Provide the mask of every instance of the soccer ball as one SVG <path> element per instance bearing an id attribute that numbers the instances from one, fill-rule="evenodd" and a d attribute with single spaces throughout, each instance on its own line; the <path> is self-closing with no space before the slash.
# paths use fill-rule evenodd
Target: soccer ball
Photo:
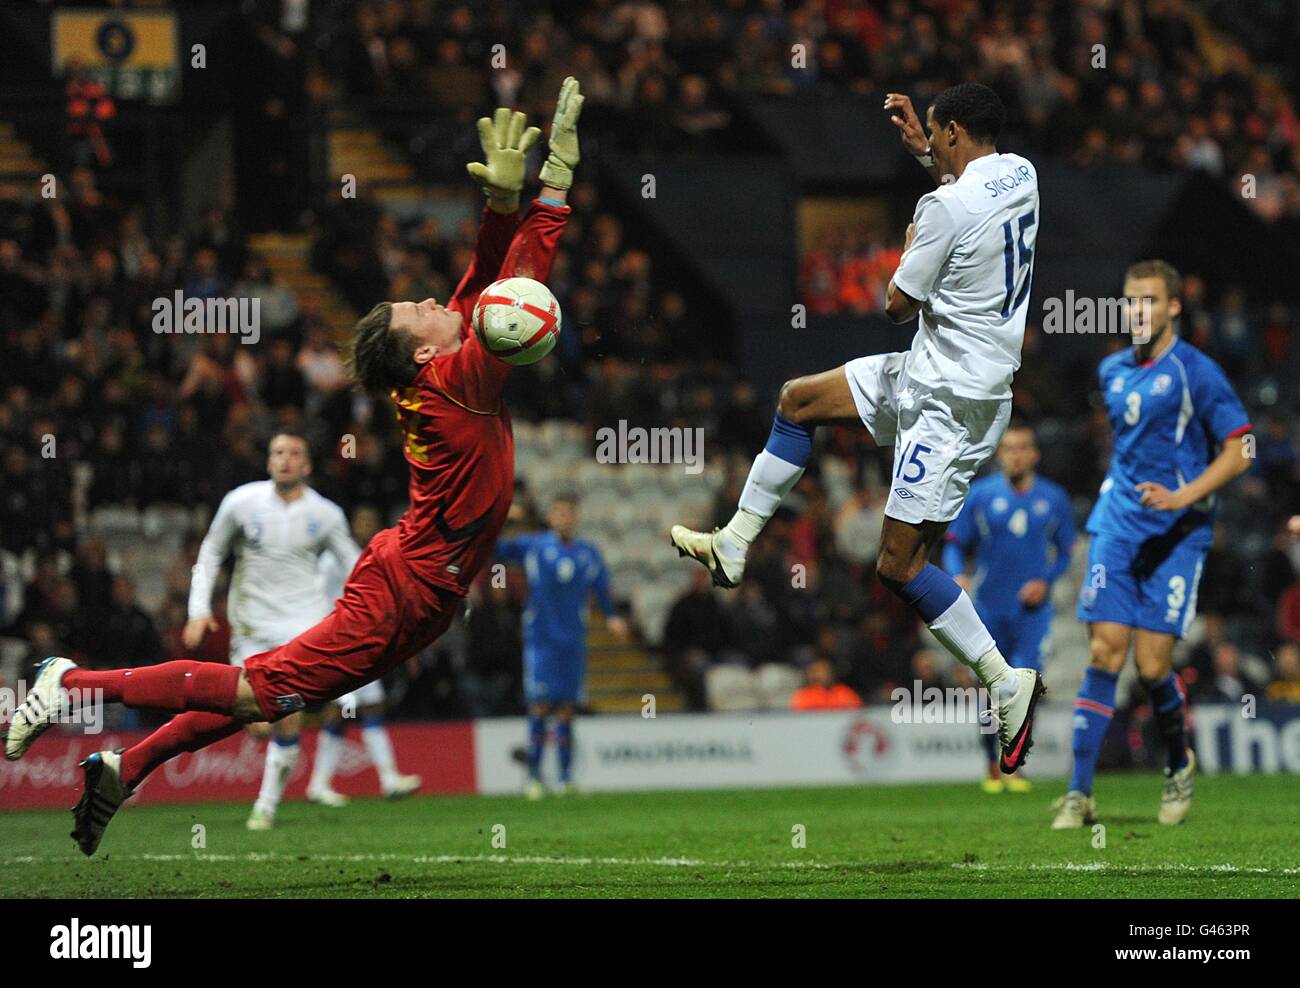
<path id="1" fill-rule="evenodd" d="M 502 361 L 517 366 L 535 363 L 547 355 L 556 345 L 560 329 L 561 312 L 557 301 L 546 285 L 527 277 L 510 277 L 493 283 L 483 290 L 474 309 L 472 323 L 477 338 L 487 351 Z"/>

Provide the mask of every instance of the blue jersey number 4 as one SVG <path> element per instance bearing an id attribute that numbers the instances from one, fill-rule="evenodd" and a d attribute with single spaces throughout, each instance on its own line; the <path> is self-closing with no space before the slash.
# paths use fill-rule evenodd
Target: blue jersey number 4
<path id="1" fill-rule="evenodd" d="M 1004 237 L 1004 262 L 1006 295 L 1001 312 L 1002 317 L 1007 317 L 1014 307 L 1018 309 L 1028 294 L 1031 278 L 1027 275 L 1020 291 L 1015 297 L 1013 307 L 1012 300 L 1015 289 L 1015 280 L 1020 268 L 1029 266 L 1032 262 L 1033 250 L 1025 245 L 1024 237 L 1025 231 L 1035 223 L 1035 216 L 1032 210 L 1018 218 L 1018 234 L 1013 234 L 1012 221 L 1008 220 L 1002 226 Z"/>

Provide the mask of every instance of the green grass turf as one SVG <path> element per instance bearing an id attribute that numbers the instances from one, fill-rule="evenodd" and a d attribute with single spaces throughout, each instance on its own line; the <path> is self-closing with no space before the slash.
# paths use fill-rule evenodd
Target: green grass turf
<path id="1" fill-rule="evenodd" d="M 1104 848 L 1094 848 L 1092 831 L 1051 832 L 1049 803 L 1064 785 L 1040 782 L 1032 794 L 990 796 L 967 784 L 785 790 L 581 795 L 530 803 L 518 797 L 421 797 L 398 803 L 362 799 L 339 811 L 294 802 L 283 807 L 275 831 L 251 834 L 243 828 L 246 804 L 127 808 L 118 815 L 94 859 L 83 858 L 68 837 L 72 816 L 66 811 L 0 812 L 0 895 L 7 897 L 825 897 L 1294 897 L 1300 894 L 1300 788 L 1293 777 L 1216 777 L 1199 779 L 1193 813 L 1179 828 L 1157 825 L 1158 775 L 1105 775 L 1096 790 L 1106 830 Z M 206 849 L 192 849 L 194 825 L 205 827 Z M 794 826 L 805 827 L 806 848 L 791 847 Z M 505 847 L 492 846 L 495 826 L 505 827 Z"/>

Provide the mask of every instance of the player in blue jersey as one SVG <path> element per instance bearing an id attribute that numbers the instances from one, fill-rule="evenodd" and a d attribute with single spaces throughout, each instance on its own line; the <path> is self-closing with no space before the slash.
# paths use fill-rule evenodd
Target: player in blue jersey
<path id="1" fill-rule="evenodd" d="M 1053 612 L 1049 594 L 1054 581 L 1067 570 L 1076 531 L 1068 496 L 1061 486 L 1035 473 L 1040 456 L 1032 428 L 1022 423 L 1011 423 L 999 443 L 997 454 L 1000 472 L 978 480 L 972 486 L 960 514 L 945 535 L 943 566 L 965 590 L 973 583 L 973 601 L 977 612 L 1011 667 L 1033 669 L 1041 673 Z M 999 770 L 996 733 L 983 733 L 988 757 L 988 775 L 983 784 L 985 792 L 1028 792 L 1031 785 L 1014 772 L 1003 777 Z M 974 581 L 967 574 L 967 562 L 973 558 L 975 564 Z"/>
<path id="2" fill-rule="evenodd" d="M 548 717 L 555 717 L 554 732 L 562 791 L 570 790 L 573 741 L 572 718 L 583 691 L 586 656 L 587 609 L 593 592 L 610 631 L 623 640 L 629 636 L 627 622 L 616 613 L 610 591 L 609 576 L 599 550 L 589 542 L 574 538 L 579 518 L 575 497 L 564 494 L 553 501 L 548 512 L 549 531 L 498 541 L 497 554 L 501 559 L 523 563 L 529 593 L 523 619 L 525 696 L 528 706 L 528 798 L 537 800 L 545 794 L 541 773 Z"/>
<path id="3" fill-rule="evenodd" d="M 1138 675 L 1150 698 L 1169 756 L 1158 819 L 1167 825 L 1181 822 L 1190 810 L 1196 759 L 1185 743 L 1184 692 L 1171 664 L 1173 648 L 1194 617 L 1197 587 L 1212 535 L 1216 492 L 1250 467 L 1246 437 L 1251 428 L 1248 415 L 1219 365 L 1177 335 L 1173 326 L 1181 310 L 1179 273 L 1164 261 L 1150 260 L 1130 266 L 1124 283 L 1135 345 L 1101 361 L 1099 381 L 1113 432 L 1112 462 L 1086 526 L 1091 538 L 1088 566 L 1078 605 L 1078 618 L 1089 625 L 1091 661 L 1075 704 L 1073 736 L 1074 768 L 1067 795 L 1060 801 L 1053 829 L 1079 828 L 1097 819 L 1091 792 L 1098 753 L 1114 711 L 1117 680 L 1132 642 Z"/>

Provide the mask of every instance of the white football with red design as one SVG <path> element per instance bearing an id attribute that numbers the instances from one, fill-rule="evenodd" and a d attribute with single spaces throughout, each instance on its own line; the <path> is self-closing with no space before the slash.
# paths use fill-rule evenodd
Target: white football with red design
<path id="1" fill-rule="evenodd" d="M 535 363 L 550 353 L 558 340 L 561 318 L 560 308 L 553 294 L 544 284 L 526 277 L 511 277 L 493 283 L 483 290 L 473 311 L 473 329 L 480 343 L 494 356 L 511 365 L 525 365 Z"/>

